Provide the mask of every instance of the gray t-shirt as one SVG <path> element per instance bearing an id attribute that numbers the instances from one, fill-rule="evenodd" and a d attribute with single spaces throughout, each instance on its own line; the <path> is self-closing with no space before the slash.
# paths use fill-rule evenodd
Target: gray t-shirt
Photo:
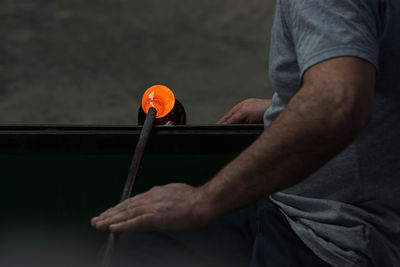
<path id="1" fill-rule="evenodd" d="M 306 180 L 282 192 L 274 194 L 271 198 L 287 217 L 292 228 L 308 247 L 324 260 L 335 266 L 400 266 L 400 0 L 278 0 L 272 33 L 270 57 L 270 78 L 275 91 L 272 101 L 272 106 L 266 111 L 264 119 L 266 128 L 276 118 L 296 92 L 300 89 L 302 77 L 305 71 L 312 66 L 327 59 L 340 56 L 352 56 L 361 58 L 373 64 L 378 70 L 375 101 L 376 105 L 373 120 L 357 139 L 341 153 Z"/>

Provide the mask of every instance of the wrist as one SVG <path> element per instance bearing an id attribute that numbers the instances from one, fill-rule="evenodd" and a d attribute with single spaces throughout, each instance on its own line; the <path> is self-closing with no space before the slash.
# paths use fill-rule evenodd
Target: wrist
<path id="1" fill-rule="evenodd" d="M 194 218 L 200 225 L 205 226 L 209 224 L 213 221 L 219 216 L 218 209 L 215 202 L 211 192 L 208 189 L 207 184 L 196 188 L 196 193 L 194 196 L 194 204 L 193 206 Z"/>

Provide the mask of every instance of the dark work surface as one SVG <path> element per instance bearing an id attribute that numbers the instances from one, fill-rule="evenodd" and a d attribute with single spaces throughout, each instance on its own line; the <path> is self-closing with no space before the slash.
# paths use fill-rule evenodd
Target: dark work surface
<path id="1" fill-rule="evenodd" d="M 0 266 L 19 266 L 29 259 L 30 266 L 36 262 L 40 266 L 54 266 L 54 261 L 60 266 L 86 266 L 94 260 L 107 235 L 92 229 L 89 224 L 90 218 L 118 203 L 127 174 L 135 142 L 141 127 L 101 127 L 5 126 L 0 128 L 0 167 L 2 171 L 0 198 L 2 219 L 0 223 Z M 200 185 L 208 180 L 245 147 L 244 143 L 249 143 L 262 132 L 262 126 L 207 126 L 199 127 L 184 126 L 180 127 L 157 127 L 150 142 L 157 143 L 156 139 L 176 141 L 173 151 L 168 151 L 169 146 L 153 146 L 144 157 L 137 179 L 134 195 L 149 189 L 155 185 L 161 185 L 172 182 L 182 182 L 194 185 Z M 4 148 L 5 141 L 11 138 L 18 141 L 15 145 L 20 146 L 18 153 L 11 151 L 11 146 Z M 215 147 L 231 147 L 225 151 Z M 46 144 L 46 140 L 53 140 L 53 143 Z M 89 154 L 89 148 L 95 149 Z M 189 140 L 198 142 L 190 144 Z"/>
<path id="2" fill-rule="evenodd" d="M 46 153 L 50 152 L 73 153 L 85 153 L 89 154 L 98 153 L 128 153 L 133 150 L 140 133 L 141 126 L 48 126 L 44 125 L 40 126 L 23 126 L 10 126 L 0 126 L 0 153 L 8 153 L 12 154 L 25 153 Z M 229 153 L 241 151 L 260 135 L 263 130 L 263 125 L 231 125 L 225 126 L 212 125 L 208 126 L 157 126 L 153 130 L 147 150 L 148 152 L 167 153 L 189 153 L 194 150 L 198 153 Z"/>

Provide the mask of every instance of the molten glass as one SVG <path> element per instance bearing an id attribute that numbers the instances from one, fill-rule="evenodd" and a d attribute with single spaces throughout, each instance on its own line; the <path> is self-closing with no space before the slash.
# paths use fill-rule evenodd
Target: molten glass
<path id="1" fill-rule="evenodd" d="M 143 96 L 142 101 L 142 108 L 147 115 L 149 108 L 154 107 L 157 111 L 156 118 L 161 118 L 167 115 L 174 108 L 175 102 L 175 97 L 172 91 L 168 87 L 161 85 L 155 85 L 146 90 Z"/>

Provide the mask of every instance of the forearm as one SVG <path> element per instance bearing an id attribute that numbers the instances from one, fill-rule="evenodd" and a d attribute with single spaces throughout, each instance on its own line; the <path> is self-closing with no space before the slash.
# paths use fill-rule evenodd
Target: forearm
<path id="1" fill-rule="evenodd" d="M 199 207 L 212 208 L 211 219 L 236 208 L 242 207 L 265 196 L 289 187 L 303 180 L 319 168 L 348 145 L 368 122 L 369 116 L 363 116 L 353 109 L 354 105 L 345 105 L 340 101 L 335 101 L 336 96 L 328 93 L 320 94 L 315 91 L 319 89 L 309 87 L 302 89 L 290 102 L 286 108 L 269 128 L 249 147 L 223 169 L 210 181 L 201 188 L 206 205 Z"/>

